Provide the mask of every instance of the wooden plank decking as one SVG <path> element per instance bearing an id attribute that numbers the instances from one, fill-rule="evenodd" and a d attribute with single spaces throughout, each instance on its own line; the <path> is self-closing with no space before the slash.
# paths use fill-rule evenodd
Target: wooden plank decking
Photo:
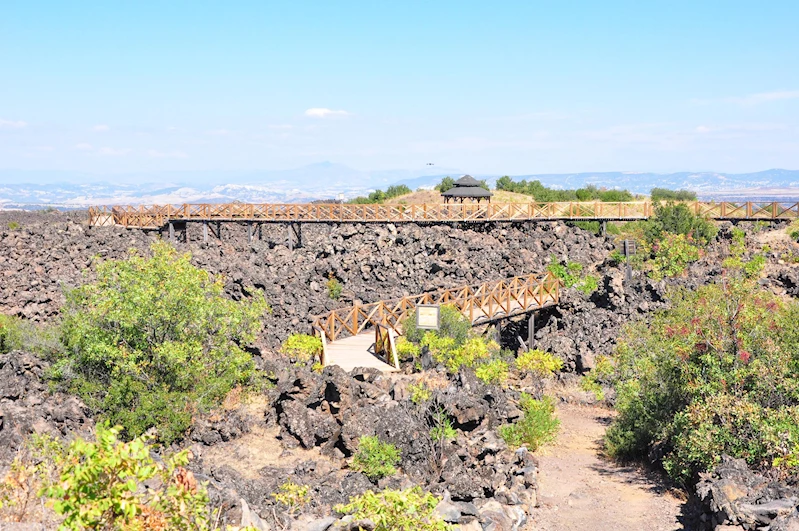
<path id="1" fill-rule="evenodd" d="M 357 367 L 365 367 L 374 368 L 384 372 L 395 372 L 399 370 L 381 360 L 378 356 L 374 354 L 375 336 L 374 332 L 370 331 L 338 340 L 327 344 L 326 349 L 326 365 L 337 365 L 348 372 Z"/>

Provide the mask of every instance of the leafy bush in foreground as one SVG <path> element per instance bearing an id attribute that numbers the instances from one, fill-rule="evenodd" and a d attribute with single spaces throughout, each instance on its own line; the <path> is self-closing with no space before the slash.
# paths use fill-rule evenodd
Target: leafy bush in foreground
<path id="1" fill-rule="evenodd" d="M 166 243 L 153 244 L 151 258 L 144 258 L 133 251 L 127 260 L 101 262 L 97 268 L 97 281 L 67 292 L 62 332 L 67 350 L 53 367 L 53 376 L 65 387 L 79 395 L 108 422 L 123 426 L 126 437 L 133 438 L 156 426 L 161 442 L 168 443 L 180 437 L 189 426 L 193 413 L 217 407 L 234 387 L 252 383 L 256 373 L 251 357 L 242 347 L 252 342 L 261 327 L 261 318 L 268 307 L 260 291 L 249 299 L 237 302 L 224 297 L 222 281 L 191 265 L 189 255 L 180 256 Z"/>
<path id="2" fill-rule="evenodd" d="M 499 433 L 509 446 L 515 447 L 526 446 L 529 451 L 536 451 L 541 445 L 553 441 L 560 424 L 558 419 L 554 417 L 554 401 L 550 396 L 545 396 L 540 400 L 533 399 L 530 395 L 522 394 L 519 404 L 524 414 L 516 423 L 499 427 Z"/>
<path id="3" fill-rule="evenodd" d="M 376 493 L 368 491 L 362 495 L 352 497 L 349 504 L 335 506 L 335 510 L 343 514 L 352 514 L 355 520 L 369 519 L 376 524 L 375 531 L 445 531 L 455 529 L 452 525 L 447 523 L 433 513 L 440 499 L 428 492 L 423 492 L 419 485 L 406 490 L 397 490 L 389 489 Z"/>
<path id="4" fill-rule="evenodd" d="M 479 365 L 475 370 L 476 377 L 486 384 L 503 384 L 507 379 L 509 375 L 508 363 L 505 360 L 497 358 Z"/>
<path id="5" fill-rule="evenodd" d="M 799 466 L 799 303 L 783 301 L 747 281 L 732 279 L 719 284 L 703 286 L 695 292 L 677 292 L 672 297 L 672 308 L 656 314 L 651 322 L 630 325 L 623 334 L 616 353 L 614 382 L 617 392 L 616 406 L 619 414 L 605 437 L 610 454 L 625 458 L 644 457 L 655 446 L 664 454 L 663 466 L 674 479 L 688 482 L 696 473 L 712 468 L 724 453 L 746 459 L 751 465 L 789 469 Z"/>
<path id="6" fill-rule="evenodd" d="M 700 257 L 700 250 L 688 236 L 681 234 L 664 234 L 661 240 L 660 240 L 653 245 L 653 254 L 651 275 L 653 279 L 659 280 L 665 277 L 673 277 L 682 274 L 685 270 L 689 263 L 697 261 Z"/>
<path id="7" fill-rule="evenodd" d="M 183 468 L 189 458 L 186 450 L 157 463 L 150 455 L 150 449 L 144 437 L 137 438 L 126 444 L 118 440 L 119 428 L 108 429 L 98 425 L 96 433 L 97 442 L 88 442 L 78 437 L 55 461 L 60 471 L 60 480 L 46 487 L 43 493 L 54 501 L 53 507 L 57 513 L 65 517 L 59 529 L 150 529 L 205 530 L 210 528 L 209 500 L 205 488 L 197 483 L 192 474 Z M 158 487 L 143 489 L 142 483 L 156 478 Z"/>
<path id="8" fill-rule="evenodd" d="M 564 264 L 559 263 L 553 254 L 552 261 L 548 267 L 548 271 L 558 278 L 563 281 L 563 285 L 568 288 L 574 287 L 587 295 L 598 289 L 598 278 L 593 275 L 584 275 L 582 264 L 574 262 L 567 262 Z"/>
<path id="9" fill-rule="evenodd" d="M 699 245 L 706 245 L 716 236 L 718 229 L 712 221 L 696 215 L 684 204 L 669 203 L 658 205 L 655 209 L 655 216 L 644 223 L 644 233 L 647 243 L 652 244 L 662 239 L 665 234 L 690 236 Z"/>
<path id="10" fill-rule="evenodd" d="M 400 451 L 393 444 L 382 442 L 377 436 L 364 436 L 359 439 L 359 447 L 353 458 L 352 469 L 363 472 L 372 482 L 382 478 L 396 474 L 396 470 L 395 466 L 399 463 L 401 458 Z"/>

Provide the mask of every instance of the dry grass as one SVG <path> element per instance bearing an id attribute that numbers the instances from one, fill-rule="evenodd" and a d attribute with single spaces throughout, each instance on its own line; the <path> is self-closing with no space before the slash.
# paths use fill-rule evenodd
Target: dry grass
<path id="1" fill-rule="evenodd" d="M 439 192 L 434 190 L 423 190 L 396 197 L 385 202 L 388 204 L 435 204 L 444 202 Z M 492 202 L 505 203 L 529 203 L 534 199 L 530 196 L 511 192 L 495 190 L 492 198 Z"/>

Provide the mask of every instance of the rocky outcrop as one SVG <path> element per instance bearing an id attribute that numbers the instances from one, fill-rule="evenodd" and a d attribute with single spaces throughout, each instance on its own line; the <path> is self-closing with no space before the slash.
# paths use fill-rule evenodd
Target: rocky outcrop
<path id="1" fill-rule="evenodd" d="M 77 434 L 85 436 L 92 432 L 93 424 L 88 408 L 76 397 L 59 393 L 51 394 L 43 377 L 49 364 L 26 352 L 15 351 L 0 356 L 0 470 L 11 461 L 16 453 L 31 434 L 46 434 L 60 438 L 72 437 Z"/>
<path id="2" fill-rule="evenodd" d="M 723 456 L 722 461 L 711 473 L 703 474 L 696 488 L 697 494 L 705 509 L 703 519 L 710 529 L 730 531 L 734 529 L 751 531 L 752 530 L 786 531 L 799 529 L 799 487 L 793 484 L 769 479 L 751 470 L 743 459 L 734 459 L 728 456 Z"/>

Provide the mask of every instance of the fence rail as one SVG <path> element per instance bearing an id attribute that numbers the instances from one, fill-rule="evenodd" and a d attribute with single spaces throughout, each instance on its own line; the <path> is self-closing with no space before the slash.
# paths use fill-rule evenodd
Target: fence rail
<path id="1" fill-rule="evenodd" d="M 94 226 L 119 225 L 129 228 L 160 228 L 171 221 L 243 221 L 266 222 L 438 222 L 461 221 L 466 222 L 548 220 L 627 220 L 644 219 L 652 216 L 657 203 L 647 202 L 572 202 L 540 203 L 443 204 L 369 204 L 365 205 L 347 204 L 200 204 L 133 206 L 98 206 L 89 208 L 89 223 Z M 799 203 L 751 202 L 684 202 L 694 213 L 714 219 L 778 220 L 799 218 Z"/>
<path id="2" fill-rule="evenodd" d="M 356 335 L 370 327 L 387 328 L 398 334 L 402 334 L 401 323 L 420 304 L 434 304 L 451 305 L 466 316 L 473 325 L 526 312 L 558 303 L 560 280 L 548 273 L 543 277 L 533 275 L 521 276 L 478 285 L 447 289 L 390 300 L 338 309 L 313 318 L 313 328 L 323 334 L 329 342 L 345 336 Z"/>

